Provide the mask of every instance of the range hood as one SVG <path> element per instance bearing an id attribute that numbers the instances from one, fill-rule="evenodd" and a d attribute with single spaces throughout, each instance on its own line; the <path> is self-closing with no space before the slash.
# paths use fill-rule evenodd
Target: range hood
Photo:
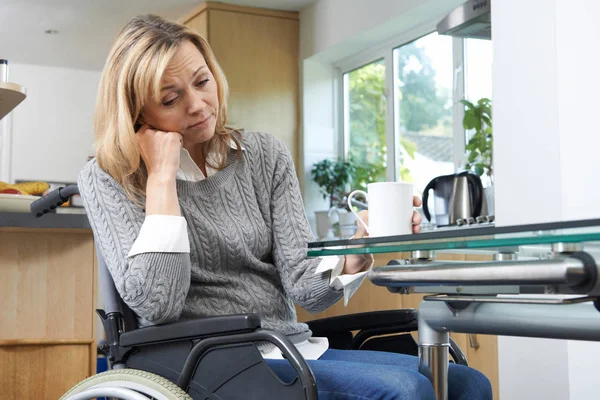
<path id="1" fill-rule="evenodd" d="M 491 39 L 491 0 L 468 0 L 448 14 L 445 18 L 438 23 L 436 31 L 440 34 L 463 38 Z"/>

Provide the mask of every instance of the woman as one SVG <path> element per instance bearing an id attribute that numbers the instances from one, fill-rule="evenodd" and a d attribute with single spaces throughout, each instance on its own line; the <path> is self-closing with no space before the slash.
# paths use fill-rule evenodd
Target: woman
<path id="1" fill-rule="evenodd" d="M 292 160 L 282 143 L 269 134 L 236 132 L 226 128 L 227 83 L 207 42 L 193 31 L 155 16 L 141 16 L 130 21 L 120 33 L 109 55 L 100 83 L 95 120 L 97 143 L 96 157 L 80 173 L 79 186 L 90 222 L 118 291 L 123 299 L 137 315 L 142 326 L 201 316 L 247 313 L 258 313 L 264 326 L 286 334 L 310 362 L 322 398 L 357 397 L 407 399 L 434 397 L 428 380 L 416 371 L 416 358 L 397 354 L 329 349 L 326 338 L 313 338 L 306 324 L 296 322 L 295 303 L 312 312 L 322 311 L 339 300 L 347 290 L 337 277 L 345 274 L 361 280 L 373 262 L 370 256 L 357 255 L 328 259 L 310 259 L 306 257 L 307 242 L 313 240 L 305 215 Z M 478 372 L 459 366 L 450 366 L 450 390 L 453 398 L 490 398 L 489 382 Z M 260 345 L 260 350 L 270 366 L 283 376 L 289 372 L 279 352 L 270 345 Z M 421 219 L 414 214 L 415 232 Z"/>

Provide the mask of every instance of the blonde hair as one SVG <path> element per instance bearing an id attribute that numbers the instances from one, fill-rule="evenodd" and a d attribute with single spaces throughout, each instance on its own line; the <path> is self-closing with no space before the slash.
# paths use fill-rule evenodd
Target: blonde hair
<path id="1" fill-rule="evenodd" d="M 96 156 L 99 166 L 116 180 L 123 188 L 129 199 L 142 207 L 145 196 L 147 171 L 137 145 L 134 126 L 140 117 L 148 94 L 155 98 L 159 98 L 161 80 L 166 68 L 183 42 L 188 41 L 195 45 L 201 53 L 214 77 L 217 86 L 219 106 L 216 123 L 215 134 L 204 149 L 205 153 L 212 151 L 221 155 L 218 159 L 222 160 L 220 165 L 210 165 L 214 168 L 220 169 L 226 166 L 231 139 L 235 141 L 240 155 L 241 145 L 237 137 L 226 127 L 228 87 L 226 79 L 207 41 L 201 36 L 189 28 L 154 15 L 145 15 L 133 18 L 119 33 L 107 59 L 100 81 L 94 118 L 94 128 L 96 139 Z"/>

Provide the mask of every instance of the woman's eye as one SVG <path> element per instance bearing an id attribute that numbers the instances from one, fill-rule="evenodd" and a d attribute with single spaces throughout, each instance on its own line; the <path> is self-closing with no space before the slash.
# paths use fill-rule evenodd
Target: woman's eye
<path id="1" fill-rule="evenodd" d="M 170 106 L 174 105 L 177 99 L 177 97 L 174 98 L 169 100 L 162 101 L 162 105 L 167 107 Z"/>
<path id="2" fill-rule="evenodd" d="M 209 81 L 209 79 L 205 79 L 200 81 L 196 84 L 196 86 L 201 87 L 205 86 Z"/>

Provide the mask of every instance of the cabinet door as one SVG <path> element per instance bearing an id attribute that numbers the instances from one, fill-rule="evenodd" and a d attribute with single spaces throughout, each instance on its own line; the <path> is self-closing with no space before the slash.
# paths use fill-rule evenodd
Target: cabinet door
<path id="1" fill-rule="evenodd" d="M 208 23 L 208 10 L 205 10 L 200 13 L 196 15 L 191 19 L 184 24 L 195 31 L 207 40 L 209 40 Z"/>
<path id="2" fill-rule="evenodd" d="M 92 233 L 70 232 L 51 233 L 31 231 L 6 231 L 0 231 L 0 293 L 2 297 L 0 311 L 0 340 L 45 339 L 92 339 L 94 335 L 94 325 L 96 317 L 93 311 L 95 290 L 94 247 Z"/>
<path id="3" fill-rule="evenodd" d="M 75 344 L 30 344 L 19 346 L 0 346 L 0 398 L 18 400 L 22 399 L 49 400 L 59 399 L 63 394 L 76 384 L 95 373 L 95 359 L 91 359 L 96 353 L 89 348 L 96 346 L 94 342 Z"/>
<path id="4" fill-rule="evenodd" d="M 282 140 L 291 153 L 293 158 L 297 162 L 298 92 L 299 71 L 298 66 L 298 20 L 286 18 L 220 10 L 210 10 L 208 29 L 210 44 L 228 80 L 230 89 L 229 118 L 231 125 L 253 131 L 265 131 L 273 134 Z"/>

